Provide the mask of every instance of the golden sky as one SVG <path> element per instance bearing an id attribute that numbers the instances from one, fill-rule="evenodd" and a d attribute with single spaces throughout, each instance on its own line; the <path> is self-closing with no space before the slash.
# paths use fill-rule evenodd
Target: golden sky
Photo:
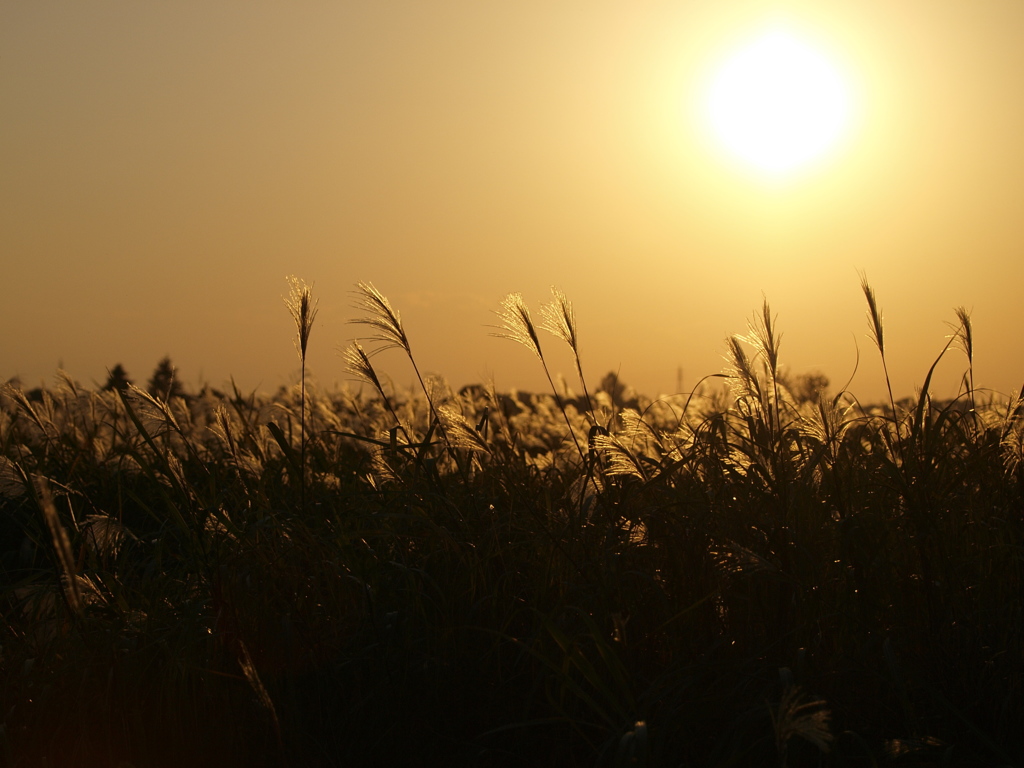
<path id="1" fill-rule="evenodd" d="M 783 331 L 782 359 L 793 372 L 821 370 L 840 386 L 858 369 L 850 389 L 862 399 L 880 398 L 885 382 L 868 334 L 858 272 L 864 270 L 883 307 L 894 390 L 911 395 L 943 345 L 958 304 L 974 312 L 977 384 L 1006 393 L 1024 384 L 1020 304 L 1024 224 L 1024 4 L 1016 0 L 835 0 L 831 2 L 435 2 L 105 1 L 88 3 L 6 0 L 0 4 L 0 249 L 4 289 L 0 301 L 0 381 L 18 375 L 27 387 L 51 380 L 59 364 L 83 383 L 102 383 L 116 362 L 143 383 L 161 356 L 171 355 L 187 388 L 236 380 L 243 389 L 272 389 L 297 377 L 292 321 L 282 301 L 291 273 L 314 283 L 321 310 L 310 341 L 308 366 L 327 387 L 346 378 L 338 349 L 358 334 L 350 293 L 357 281 L 373 282 L 400 311 L 421 369 L 443 374 L 456 386 L 493 377 L 499 389 L 542 389 L 542 373 L 526 349 L 488 334 L 503 295 L 518 290 L 536 312 L 557 284 L 576 306 L 584 368 L 593 383 L 610 370 L 649 395 L 674 391 L 680 366 L 685 388 L 723 368 L 724 338 L 741 332 L 766 295 Z M 771 183 L 716 152 L 696 120 L 698 94 L 716 61 L 759 26 L 780 18 L 805 35 L 846 73 L 856 96 L 854 130 L 833 155 L 802 175 Z M 954 352 L 939 369 L 937 394 L 954 395 L 964 359 Z M 400 386 L 412 382 L 410 369 L 397 352 L 374 359 Z M 569 356 L 550 338 L 552 368 L 572 374 Z"/>

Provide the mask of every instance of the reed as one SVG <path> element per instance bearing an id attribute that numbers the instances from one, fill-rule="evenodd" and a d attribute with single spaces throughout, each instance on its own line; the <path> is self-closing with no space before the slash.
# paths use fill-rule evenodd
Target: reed
<path id="1" fill-rule="evenodd" d="M 956 347 L 967 360 L 959 398 L 944 403 L 930 393 L 934 362 L 914 400 L 896 401 L 885 367 L 889 341 L 874 291 L 862 280 L 872 340 L 882 358 L 888 402 L 872 409 L 843 387 L 834 395 L 791 392 L 778 320 L 765 299 L 743 332 L 725 340 L 726 373 L 713 373 L 692 392 L 621 409 L 588 384 L 573 306 L 556 288 L 536 324 L 520 295 L 503 300 L 496 334 L 523 344 L 540 360 L 552 394 L 513 397 L 488 386 L 452 393 L 421 377 L 402 317 L 369 282 L 357 286 L 358 324 L 371 332 L 341 352 L 360 388 L 329 392 L 305 384 L 305 358 L 317 303 L 300 280 L 290 296 L 301 366 L 299 414 L 290 391 L 152 397 L 144 391 L 93 392 L 64 375 L 40 393 L 0 388 L 0 650 L 0 738 L 5 764 L 146 765 L 758 765 L 1017 764 L 1021 740 L 1024 621 L 1024 425 L 1022 396 L 993 397 L 973 382 L 974 338 L 969 313 L 959 307 L 935 362 Z M 566 402 L 541 339 L 546 332 L 569 347 L 582 394 L 576 410 Z M 408 393 L 394 388 L 375 352 L 398 347 L 416 369 L 417 385 Z"/>
<path id="2" fill-rule="evenodd" d="M 315 318 L 318 312 L 318 302 L 312 298 L 312 287 L 293 275 L 287 279 L 291 287 L 285 303 L 295 323 L 297 336 L 295 343 L 300 362 L 300 469 L 301 505 L 305 509 L 306 501 L 306 360 L 308 343 Z"/>
<path id="3" fill-rule="evenodd" d="M 552 377 L 541 347 L 539 336 L 528 307 L 520 293 L 510 293 L 501 302 L 501 310 L 497 313 L 500 323 L 499 332 L 491 334 L 498 337 L 506 338 L 521 344 L 534 353 L 540 362 L 556 402 L 581 461 L 585 460 L 585 455 L 566 412 L 564 404 Z M 546 325 L 542 326 L 569 343 L 576 355 L 577 354 L 575 320 L 568 302 L 563 302 L 555 309 L 545 310 Z M 579 366 L 578 353 L 576 359 Z"/>
<path id="4" fill-rule="evenodd" d="M 370 283 L 359 282 L 355 292 L 355 306 L 366 314 L 349 322 L 366 326 L 376 332 L 369 338 L 382 344 L 371 354 L 394 348 L 404 351 L 413 369 L 430 414 L 430 421 L 421 445 L 418 461 L 422 461 L 426 449 L 431 444 L 431 437 L 435 429 L 439 432 L 449 454 L 458 465 L 459 460 L 448 437 L 444 422 L 440 417 L 435 399 L 420 370 L 415 358 L 399 312 L 393 308 L 389 300 Z M 370 382 L 383 397 L 383 392 L 369 359 L 357 344 L 346 354 L 349 370 L 359 378 Z"/>

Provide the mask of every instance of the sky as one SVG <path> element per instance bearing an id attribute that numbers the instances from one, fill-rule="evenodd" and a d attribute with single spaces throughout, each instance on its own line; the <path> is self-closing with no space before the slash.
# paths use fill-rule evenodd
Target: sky
<path id="1" fill-rule="evenodd" d="M 339 350 L 367 332 L 353 320 L 353 290 L 360 280 L 374 284 L 400 313 L 418 365 L 457 386 L 493 379 L 499 391 L 544 389 L 543 371 L 525 347 L 492 335 L 503 296 L 520 291 L 536 317 L 555 285 L 574 303 L 584 372 L 591 387 L 610 371 L 648 396 L 685 390 L 724 368 L 725 339 L 741 332 L 766 298 L 781 330 L 781 360 L 792 374 L 819 372 L 864 400 L 881 399 L 886 382 L 868 331 L 860 274 L 866 275 L 882 306 L 890 377 L 897 396 L 912 395 L 945 344 L 957 305 L 973 313 L 976 385 L 1007 395 L 1024 384 L 1020 296 L 1024 231 L 1024 5 L 1017 0 L 835 0 L 831 2 L 385 1 L 176 0 L 172 2 L 0 0 L 0 382 L 17 376 L 25 387 L 52 382 L 59 367 L 86 385 L 101 384 L 116 363 L 143 383 L 163 356 L 171 356 L 183 384 L 270 391 L 299 379 L 294 326 L 283 301 L 291 274 L 310 282 L 320 310 L 309 341 L 307 370 L 328 389 L 348 379 Z M 782 21 L 828 55 L 850 84 L 853 122 L 836 150 L 799 174 L 767 180 L 723 153 L 700 122 L 702 90 L 724 56 L 759 28 Z M 950 352 L 937 369 L 935 395 L 954 396 L 966 365 L 963 353 Z M 373 360 L 400 388 L 414 381 L 402 354 L 390 349 Z M 574 379 L 569 351 L 553 337 L 543 339 L 551 368 Z"/>

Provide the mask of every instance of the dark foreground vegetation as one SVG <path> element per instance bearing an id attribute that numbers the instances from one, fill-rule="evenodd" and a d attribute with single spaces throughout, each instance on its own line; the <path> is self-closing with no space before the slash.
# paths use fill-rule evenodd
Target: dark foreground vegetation
<path id="1" fill-rule="evenodd" d="M 926 387 L 915 400 L 867 410 L 847 391 L 832 395 L 788 383 L 779 365 L 778 333 L 766 304 L 745 336 L 729 340 L 730 371 L 693 394 L 627 404 L 619 387 L 512 399 L 478 387 L 455 393 L 426 378 L 418 394 L 391 391 L 358 343 L 344 353 L 361 392 L 307 392 L 305 381 L 273 397 L 134 388 L 121 370 L 107 391 L 87 391 L 70 380 L 31 396 L 9 385 L 0 397 L 0 550 L 3 573 L 0 678 L 0 757 L 7 766 L 749 766 L 1016 765 L 1024 749 L 1022 666 L 1024 421 L 1020 398 L 984 397 L 973 388 L 971 321 L 961 310 L 946 351 L 965 355 L 964 391 L 954 402 L 932 403 Z M 538 327 L 579 353 L 571 307 L 558 292 L 537 326 L 517 295 L 503 304 L 500 333 L 527 346 L 546 369 Z M 356 293 L 377 346 L 396 347 L 416 363 L 398 314 L 370 285 Z M 303 367 L 315 310 L 308 288 L 297 283 L 290 299 Z M 866 283 L 871 333 L 884 361 L 881 315 Z"/>

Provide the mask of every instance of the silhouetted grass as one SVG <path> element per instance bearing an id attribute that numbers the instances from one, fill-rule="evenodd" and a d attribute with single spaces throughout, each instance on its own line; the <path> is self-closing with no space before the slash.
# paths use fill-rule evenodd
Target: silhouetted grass
<path id="1" fill-rule="evenodd" d="M 727 385 L 630 405 L 586 386 L 575 317 L 569 301 L 557 290 L 538 327 L 515 293 L 502 303 L 501 332 L 534 352 L 551 382 L 552 394 L 514 397 L 480 387 L 457 392 L 418 373 L 418 392 L 394 391 L 359 341 L 344 350 L 346 365 L 369 390 L 324 392 L 305 381 L 270 397 L 237 391 L 157 399 L 140 390 L 89 392 L 65 376 L 36 399 L 9 385 L 0 397 L 0 541 L 4 579 L 0 671 L 3 761 L 7 765 L 478 765 L 495 766 L 1012 765 L 1022 752 L 1022 584 L 1024 423 L 1020 396 L 1001 401 L 974 388 L 971 318 L 960 308 L 942 356 L 958 346 L 968 360 L 960 398 L 936 403 L 925 386 L 915 399 L 869 409 L 848 392 L 798 398 L 784 373 L 777 322 L 766 301 L 745 335 L 728 339 Z M 378 342 L 414 355 L 399 314 L 373 286 L 360 283 L 356 300 Z M 541 330 L 570 345 L 583 395 L 556 386 L 542 352 Z M 303 364 L 315 307 L 303 283 L 291 301 Z M 865 279 L 871 333 L 884 362 L 882 314 Z"/>

